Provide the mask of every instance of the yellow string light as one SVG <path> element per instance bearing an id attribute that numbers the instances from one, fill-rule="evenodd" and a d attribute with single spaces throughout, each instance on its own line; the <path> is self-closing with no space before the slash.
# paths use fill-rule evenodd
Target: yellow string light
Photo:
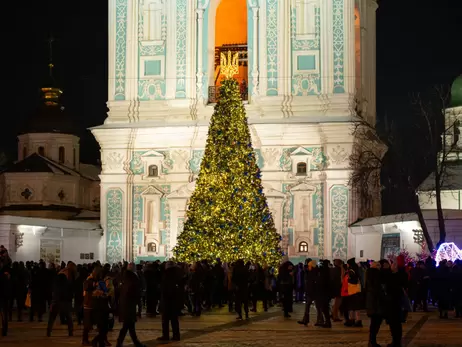
<path id="1" fill-rule="evenodd" d="M 236 80 L 228 78 L 224 80 L 220 89 L 220 99 L 216 105 L 210 124 L 204 157 L 201 163 L 200 173 L 196 183 L 196 188 L 190 199 L 183 232 L 179 235 L 177 245 L 173 251 L 176 260 L 189 263 L 206 259 L 213 262 L 218 258 L 225 262 L 232 262 L 240 259 L 275 266 L 279 263 L 283 254 L 280 245 L 281 238 L 276 229 L 262 187 L 261 174 L 251 142 L 251 138 L 244 107 L 242 103 L 239 86 Z M 228 76 L 234 71 L 230 68 L 225 70 Z"/>

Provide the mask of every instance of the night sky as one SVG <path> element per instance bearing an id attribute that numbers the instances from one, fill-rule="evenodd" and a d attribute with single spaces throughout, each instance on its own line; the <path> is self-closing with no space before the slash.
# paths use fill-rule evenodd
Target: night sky
<path id="1" fill-rule="evenodd" d="M 12 67 L 2 64 L 6 81 L 4 85 L 2 119 L 7 125 L 0 128 L 0 147 L 13 161 L 16 156 L 16 136 L 23 122 L 32 115 L 39 100 L 39 89 L 47 74 L 48 49 L 47 40 L 51 32 L 56 39 L 54 46 L 55 78 L 64 91 L 64 104 L 80 126 L 81 140 L 81 159 L 85 162 L 95 163 L 100 155 L 98 145 L 86 128 L 103 123 L 106 116 L 107 81 L 107 0 L 65 1 L 47 0 L 23 2 L 12 1 L 5 7 L 3 47 L 12 47 L 11 51 L 2 49 L 3 58 L 13 62 Z M 378 119 L 389 118 L 402 128 L 403 134 L 409 131 L 412 121 L 409 97 L 411 93 L 420 92 L 426 97 L 431 97 L 430 88 L 435 84 L 449 85 L 462 71 L 462 0 L 382 0 L 377 15 L 377 79 Z M 9 24 L 13 16 L 15 24 Z"/>

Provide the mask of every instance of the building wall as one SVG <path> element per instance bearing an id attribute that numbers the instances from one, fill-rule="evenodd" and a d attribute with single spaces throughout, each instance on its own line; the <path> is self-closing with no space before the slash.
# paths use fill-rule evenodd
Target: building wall
<path id="1" fill-rule="evenodd" d="M 289 117 L 350 116 L 352 103 L 356 100 L 372 122 L 375 118 L 375 12 L 377 5 L 374 0 L 290 0 L 286 1 L 268 0 L 261 1 L 247 0 L 247 39 L 249 59 L 248 72 L 250 103 L 255 105 L 252 110 L 255 115 L 273 118 Z M 211 114 L 207 107 L 208 87 L 214 85 L 214 59 L 216 14 L 223 0 L 170 1 L 150 0 L 116 0 L 109 5 L 109 100 L 110 113 L 106 123 L 148 120 L 194 120 Z M 152 16 L 144 8 L 156 7 L 156 22 L 152 30 Z M 155 30 L 155 38 L 146 37 L 146 33 Z M 361 74 L 354 72 L 360 67 Z"/>
<path id="2" fill-rule="evenodd" d="M 413 230 L 421 229 L 417 220 L 393 224 L 388 224 L 364 227 L 360 230 L 361 227 L 355 227 L 356 233 L 349 235 L 354 246 L 348 256 L 363 260 L 371 259 L 378 260 L 381 258 L 382 248 L 382 240 L 385 235 L 396 234 L 400 234 L 400 248 L 405 249 L 412 254 L 421 253 L 421 246 L 415 242 L 414 238 L 415 234 Z M 462 220 L 458 219 L 446 219 L 446 242 L 454 242 L 460 249 L 462 246 Z M 440 238 L 439 233 L 438 220 L 434 219 L 427 219 L 426 222 L 430 236 L 436 245 Z"/>
<path id="3" fill-rule="evenodd" d="M 453 190 L 451 191 L 445 191 L 441 192 L 441 196 L 442 208 L 445 210 L 461 210 L 461 202 L 462 204 L 461 195 L 461 190 Z M 436 202 L 436 198 L 434 192 L 419 192 L 419 203 L 422 209 L 427 210 L 433 210 L 437 209 Z"/>
<path id="4" fill-rule="evenodd" d="M 115 261 L 121 258 L 142 260 L 169 257 L 184 222 L 187 201 L 194 190 L 194 181 L 199 171 L 205 145 L 207 127 L 180 127 L 138 128 L 135 137 L 130 129 L 111 130 L 95 129 L 94 134 L 102 145 L 103 171 L 101 176 L 102 224 L 108 237 L 106 244 L 108 260 Z M 351 149 L 351 138 L 348 131 L 350 123 L 325 125 L 302 124 L 251 124 L 252 139 L 263 179 L 264 188 L 277 228 L 283 237 L 283 244 L 290 257 L 330 257 L 347 258 L 348 226 L 355 214 L 350 209 L 350 194 L 348 186 L 348 154 Z M 308 173 L 303 176 L 297 175 L 296 167 L 299 162 L 307 163 Z M 159 177 L 148 177 L 149 165 L 157 165 Z M 114 153 L 125 156 L 117 167 L 110 159 L 115 157 Z M 308 242 L 309 252 L 299 252 L 300 242 Z M 156 244 L 156 252 L 148 252 L 149 243 Z M 131 137 L 135 140 L 129 145 L 126 141 Z"/>
<path id="5" fill-rule="evenodd" d="M 32 205 L 57 205 L 70 208 L 94 210 L 99 201 L 99 182 L 92 181 L 79 176 L 79 174 L 71 175 L 58 175 L 51 173 L 4 173 L 1 177 L 1 183 L 4 188 L 4 191 L 0 199 L 0 206 L 5 207 L 17 205 L 23 206 Z M 32 217 L 41 217 L 62 219 L 66 219 L 76 212 L 42 211 L 26 211 L 17 211 L 17 215 Z"/>
<path id="6" fill-rule="evenodd" d="M 376 2 L 368 0 L 287 0 L 247 0 L 247 38 L 249 61 L 249 102 L 246 106 L 254 146 L 263 175 L 266 194 L 286 251 L 293 259 L 305 256 L 346 259 L 348 250 L 348 224 L 357 218 L 356 205 L 348 187 L 348 159 L 354 140 L 351 135 L 351 118 L 356 97 L 369 118 L 375 120 L 375 18 Z M 194 179 L 199 170 L 204 150 L 208 124 L 214 108 L 207 102 L 208 85 L 213 85 L 216 12 L 222 0 L 170 1 L 145 0 L 141 1 L 117 0 L 109 4 L 109 113 L 104 125 L 92 130 L 101 147 L 103 170 L 101 177 L 101 223 L 106 232 L 106 255 L 110 261 L 125 259 L 152 259 L 171 256 L 171 250 L 182 227 L 187 200 L 194 188 Z M 151 5 L 162 12 L 156 30 L 159 40 L 146 39 L 146 16 L 140 9 Z M 306 177 L 296 177 L 295 170 L 298 160 L 306 162 L 311 170 Z M 357 39 L 361 40 L 361 73 L 356 81 Z M 158 165 L 160 176 L 154 179 L 146 176 L 148 165 Z M 355 31 L 355 8 L 361 15 L 360 30 Z M 299 254 L 299 242 L 309 243 L 309 252 Z M 148 244 L 155 245 L 155 252 L 148 252 Z"/>
<path id="7" fill-rule="evenodd" d="M 16 252 L 11 252 L 13 261 L 37 261 L 43 257 L 43 251 L 41 254 L 41 246 L 44 242 L 60 244 L 60 252 L 61 256 L 60 260 L 65 262 L 72 261 L 79 264 L 104 260 L 104 255 L 101 251 L 100 242 L 102 238 L 100 232 L 83 230 L 65 230 L 62 237 L 61 232 L 57 230 L 49 230 L 43 235 L 38 232 L 34 235 L 31 231 L 20 228 L 23 233 L 23 246 L 19 247 Z M 80 259 L 80 253 L 88 254 L 93 253 L 95 259 Z M 17 226 L 12 226 L 16 228 Z"/>

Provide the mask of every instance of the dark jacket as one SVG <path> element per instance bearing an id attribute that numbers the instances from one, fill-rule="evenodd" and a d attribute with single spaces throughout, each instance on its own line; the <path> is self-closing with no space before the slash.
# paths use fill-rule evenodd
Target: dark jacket
<path id="1" fill-rule="evenodd" d="M 318 290 L 318 270 L 317 268 L 313 268 L 310 270 L 306 269 L 305 271 L 304 280 L 304 286 L 306 295 L 311 299 L 315 299 L 317 298 Z"/>
<path id="2" fill-rule="evenodd" d="M 67 278 L 66 274 L 60 272 L 56 277 L 54 281 L 53 291 L 53 295 L 52 299 L 54 303 L 68 303 L 72 302 L 73 296 L 73 291 L 74 289 L 73 282 Z"/>
<path id="3" fill-rule="evenodd" d="M 373 268 L 369 268 L 366 272 L 365 294 L 366 296 L 366 311 L 368 316 L 377 315 L 381 314 L 383 309 L 382 305 L 384 304 L 383 299 L 381 296 L 382 287 L 381 272 L 379 269 Z"/>
<path id="4" fill-rule="evenodd" d="M 183 296 L 182 298 L 183 289 L 180 287 L 182 283 L 183 277 L 183 272 L 178 266 L 174 265 L 168 265 L 167 263 L 165 270 L 163 270 L 161 284 L 161 297 L 160 308 L 163 313 L 178 314 L 183 307 Z"/>
<path id="5" fill-rule="evenodd" d="M 342 268 L 339 266 L 334 266 L 334 267 L 330 269 L 331 285 L 331 292 L 333 297 L 339 297 L 341 296 L 342 278 Z"/>
<path id="6" fill-rule="evenodd" d="M 232 282 L 234 287 L 236 291 L 242 292 L 246 292 L 248 291 L 249 281 L 249 273 L 247 269 L 244 265 L 240 263 L 236 263 L 233 269 L 232 278 Z"/>
<path id="7" fill-rule="evenodd" d="M 141 290 L 141 282 L 139 276 L 135 273 L 131 271 L 125 271 L 122 280 L 120 290 L 119 313 L 119 320 L 122 322 L 135 322 L 137 314 L 137 304 L 139 303 Z"/>
<path id="8" fill-rule="evenodd" d="M 11 288 L 10 269 L 7 267 L 2 267 L 0 270 L 0 304 L 3 305 L 7 304 L 11 297 Z"/>
<path id="9" fill-rule="evenodd" d="M 318 280 L 318 296 L 319 298 L 330 299 L 332 296 L 330 282 L 330 278 L 331 278 L 330 274 L 330 270 L 327 264 L 323 264 L 323 266 L 317 271 L 319 271 Z"/>

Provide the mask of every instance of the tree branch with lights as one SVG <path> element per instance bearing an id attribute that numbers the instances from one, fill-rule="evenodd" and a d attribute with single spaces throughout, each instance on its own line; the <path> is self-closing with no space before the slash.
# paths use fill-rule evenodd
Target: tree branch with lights
<path id="1" fill-rule="evenodd" d="M 241 97 L 239 83 L 231 77 L 238 73 L 237 59 L 229 52 L 227 57 L 222 52 L 221 63 L 221 71 L 226 77 L 220 88 L 220 98 L 215 107 L 210 123 L 205 151 L 195 189 L 190 199 L 183 231 L 178 237 L 177 246 L 173 249 L 175 260 L 189 263 L 202 260 L 232 262 L 240 259 L 276 266 L 280 263 L 283 253 L 280 245 L 281 237 L 277 231 L 264 194 L 260 171 L 253 148 L 245 110 Z"/>

